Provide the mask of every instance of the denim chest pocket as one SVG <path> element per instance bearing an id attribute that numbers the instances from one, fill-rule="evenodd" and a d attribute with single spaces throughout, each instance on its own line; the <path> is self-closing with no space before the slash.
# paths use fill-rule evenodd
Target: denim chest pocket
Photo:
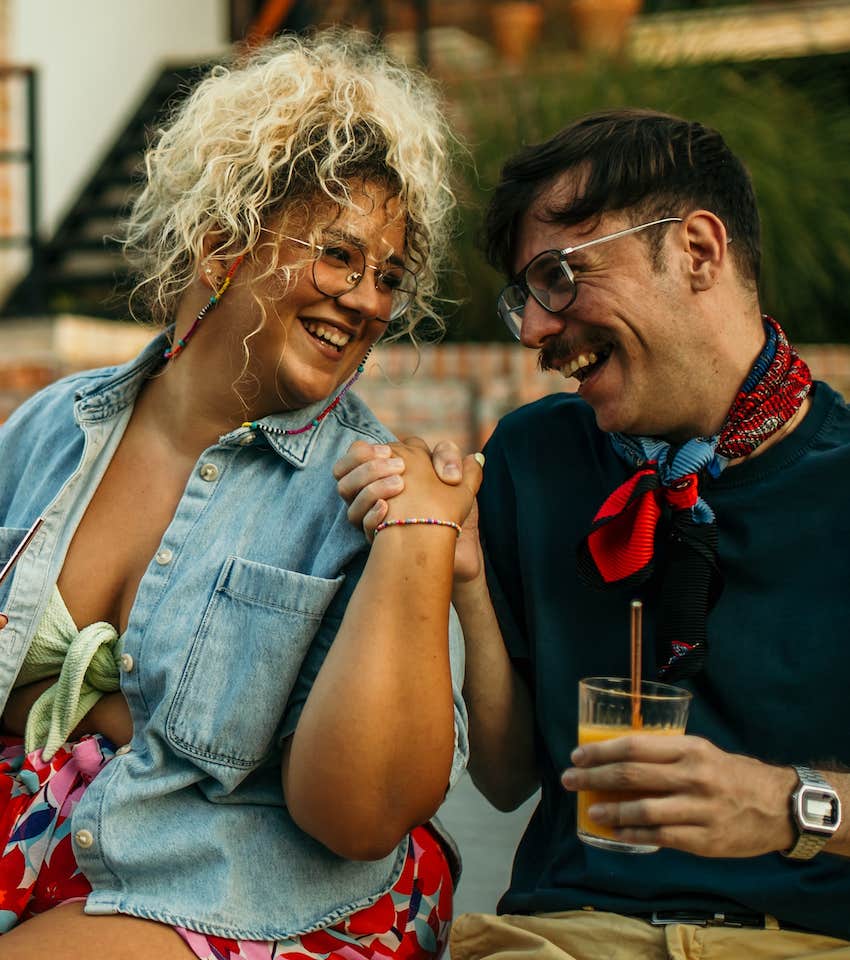
<path id="1" fill-rule="evenodd" d="M 202 763 L 248 769 L 259 763 L 269 751 L 302 662 L 326 610 L 344 578 L 324 579 L 231 556 L 225 563 L 197 633 L 192 642 L 166 721 L 166 736 L 176 749 Z"/>

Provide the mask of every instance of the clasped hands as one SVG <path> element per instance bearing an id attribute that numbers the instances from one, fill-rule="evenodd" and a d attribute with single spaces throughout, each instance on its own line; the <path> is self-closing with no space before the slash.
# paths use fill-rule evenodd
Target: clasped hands
<path id="1" fill-rule="evenodd" d="M 459 523 L 464 528 L 455 550 L 454 583 L 474 578 L 483 568 L 478 544 L 476 494 L 481 482 L 483 457 L 480 453 L 462 457 L 457 446 L 449 441 L 438 443 L 432 451 L 422 439 L 414 437 L 388 444 L 371 444 L 357 440 L 333 467 L 339 494 L 348 505 L 347 517 L 354 526 L 362 527 L 369 542 L 373 540 L 376 527 L 385 520 L 427 516 Z"/>
<path id="2" fill-rule="evenodd" d="M 687 735 L 655 736 L 637 733 L 620 738 L 581 746 L 572 752 L 572 765 L 562 773 L 562 785 L 571 792 L 583 789 L 622 791 L 630 795 L 620 803 L 599 804 L 591 809 L 592 818 L 613 828 L 616 837 L 626 842 L 669 847 L 708 857 L 749 857 L 789 848 L 795 840 L 789 814 L 789 797 L 798 779 L 792 768 L 769 765 L 751 757 L 725 752 L 703 738 Z M 339 493 L 348 505 L 348 518 L 372 540 L 376 526 L 388 516 L 393 501 L 393 516 L 399 517 L 407 487 L 423 484 L 428 494 L 412 502 L 433 504 L 433 509 L 454 509 L 460 512 L 444 519 L 463 520 L 463 532 L 455 552 L 455 585 L 467 585 L 474 580 L 483 589 L 482 563 L 474 498 L 482 475 L 474 456 L 462 457 L 455 443 L 441 442 L 432 449 L 417 438 L 400 443 L 376 446 L 357 440 L 334 467 Z M 445 498 L 446 489 L 466 490 L 467 498 Z M 436 477 L 441 481 L 442 491 L 433 484 Z M 476 642 L 470 632 L 466 643 Z"/>

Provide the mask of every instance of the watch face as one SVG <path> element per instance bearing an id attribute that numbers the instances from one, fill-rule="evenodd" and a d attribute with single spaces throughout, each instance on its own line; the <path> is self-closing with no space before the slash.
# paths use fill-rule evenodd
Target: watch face
<path id="1" fill-rule="evenodd" d="M 799 799 L 799 806 L 800 818 L 803 826 L 808 829 L 819 830 L 834 830 L 838 823 L 838 802 L 834 794 L 807 785 L 801 792 Z"/>

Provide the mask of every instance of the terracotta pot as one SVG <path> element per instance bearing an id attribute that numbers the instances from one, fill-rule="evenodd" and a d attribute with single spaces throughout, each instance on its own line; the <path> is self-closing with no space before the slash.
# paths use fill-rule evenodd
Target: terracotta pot
<path id="1" fill-rule="evenodd" d="M 539 39 L 543 18 L 543 9 L 540 3 L 527 0 L 501 0 L 491 5 L 490 10 L 493 42 L 502 59 L 513 66 L 521 66 Z"/>
<path id="2" fill-rule="evenodd" d="M 633 18 L 642 8 L 643 0 L 569 0 L 568 15 L 577 47 L 585 52 L 615 57 L 623 51 L 629 27 Z"/>

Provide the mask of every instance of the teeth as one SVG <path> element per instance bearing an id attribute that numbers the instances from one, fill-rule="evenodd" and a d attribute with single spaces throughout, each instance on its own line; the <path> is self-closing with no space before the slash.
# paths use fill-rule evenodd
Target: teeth
<path id="1" fill-rule="evenodd" d="M 563 367 L 562 374 L 565 378 L 569 378 L 573 376 L 580 370 L 597 362 L 597 355 L 593 351 L 586 354 L 581 354 Z"/>
<path id="2" fill-rule="evenodd" d="M 351 339 L 350 335 L 337 330 L 331 327 L 326 328 L 320 323 L 312 321 L 303 321 L 305 328 L 312 334 L 318 338 L 339 348 L 344 347 Z"/>

